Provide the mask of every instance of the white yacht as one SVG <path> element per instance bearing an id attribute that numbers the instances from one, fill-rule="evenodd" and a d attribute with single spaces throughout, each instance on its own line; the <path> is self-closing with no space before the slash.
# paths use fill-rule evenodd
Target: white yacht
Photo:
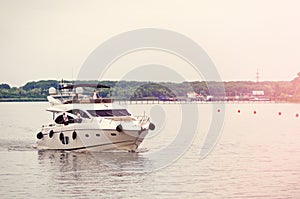
<path id="1" fill-rule="evenodd" d="M 37 148 L 40 149 L 88 151 L 99 151 L 119 149 L 134 152 L 142 142 L 149 130 L 154 130 L 155 126 L 147 116 L 133 116 L 130 111 L 115 103 L 113 103 L 112 99 L 95 97 L 96 92 L 92 95 L 87 95 L 83 94 L 83 87 L 89 87 L 89 89 L 104 88 L 110 88 L 104 85 L 82 84 L 66 85 L 62 86 L 57 90 L 53 87 L 49 89 L 49 95 L 47 98 L 51 106 L 46 110 L 53 113 L 53 123 L 48 125 L 43 125 L 41 131 L 37 135 Z"/>

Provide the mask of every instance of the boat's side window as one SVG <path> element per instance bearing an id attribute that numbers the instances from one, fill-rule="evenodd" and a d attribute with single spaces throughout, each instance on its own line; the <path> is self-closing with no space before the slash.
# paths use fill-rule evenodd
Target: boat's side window
<path id="1" fill-rule="evenodd" d="M 122 116 L 131 116 L 131 114 L 125 109 L 110 109 L 106 110 L 86 110 L 94 117 L 105 117 Z"/>
<path id="2" fill-rule="evenodd" d="M 65 138 L 65 144 L 68 145 L 69 143 L 69 137 L 67 135 Z"/>
<path id="3" fill-rule="evenodd" d="M 98 116 L 95 110 L 88 110 L 89 114 L 94 117 L 98 117 Z"/>
<path id="4" fill-rule="evenodd" d="M 90 118 L 87 113 L 79 109 L 73 109 L 66 112 L 76 115 L 76 113 L 79 113 L 80 114 L 82 118 L 88 118 L 89 119 Z"/>
<path id="5" fill-rule="evenodd" d="M 69 144 L 69 137 L 67 136 L 62 136 L 61 140 L 62 144 L 67 145 Z"/>

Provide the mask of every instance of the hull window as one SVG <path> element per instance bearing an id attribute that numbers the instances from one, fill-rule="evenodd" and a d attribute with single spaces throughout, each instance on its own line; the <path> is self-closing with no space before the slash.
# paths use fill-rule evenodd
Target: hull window
<path id="1" fill-rule="evenodd" d="M 64 136 L 62 132 L 60 135 L 60 139 L 62 143 L 62 144 L 67 145 L 69 144 L 69 137 L 68 136 Z"/>
<path id="2" fill-rule="evenodd" d="M 65 138 L 65 144 L 68 145 L 69 143 L 69 137 L 67 135 Z"/>
<path id="3" fill-rule="evenodd" d="M 96 134 L 97 137 L 100 137 L 100 134 Z"/>

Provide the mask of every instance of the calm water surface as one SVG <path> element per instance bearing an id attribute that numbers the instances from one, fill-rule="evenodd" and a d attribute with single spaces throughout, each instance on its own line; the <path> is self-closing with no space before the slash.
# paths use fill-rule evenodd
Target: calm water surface
<path id="1" fill-rule="evenodd" d="M 35 143 L 35 137 L 42 124 L 48 124 L 53 116 L 45 111 L 49 103 L 0 103 L 0 156 L 1 160 L 0 169 L 0 198 L 185 198 L 300 198 L 300 117 L 295 117 L 296 113 L 300 113 L 300 105 L 296 104 L 226 104 L 226 114 L 222 134 L 214 149 L 205 159 L 199 159 L 199 153 L 201 144 L 211 122 L 211 116 L 218 113 L 210 104 L 199 104 L 199 121 L 197 135 L 181 157 L 162 169 L 150 172 L 153 168 L 169 154 L 156 158 L 152 158 L 151 154 L 155 153 L 170 144 L 177 134 L 180 126 L 180 105 L 169 104 L 161 105 L 130 105 L 126 106 L 134 113 L 142 115 L 144 111 L 149 114 L 157 125 L 157 129 L 151 133 L 140 147 L 140 153 L 115 152 L 87 153 L 48 151 L 37 151 L 32 147 Z M 253 114 L 254 109 L 257 113 Z"/>

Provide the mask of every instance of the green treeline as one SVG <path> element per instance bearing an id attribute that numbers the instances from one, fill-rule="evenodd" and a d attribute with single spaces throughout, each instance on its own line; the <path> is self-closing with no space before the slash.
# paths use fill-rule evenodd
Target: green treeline
<path id="1" fill-rule="evenodd" d="M 172 98 L 176 97 L 181 98 L 185 98 L 187 92 L 194 92 L 199 93 L 204 96 L 212 95 L 213 96 L 222 96 L 222 87 L 224 86 L 227 97 L 251 95 L 253 90 L 257 90 L 264 91 L 265 96 L 271 99 L 276 98 L 285 98 L 300 99 L 300 72 L 298 76 L 291 81 L 267 81 L 258 83 L 249 81 L 210 82 L 198 81 L 177 83 L 165 82 L 156 83 L 156 82 L 118 81 L 76 81 L 76 83 L 98 83 L 110 86 L 112 89 L 99 89 L 99 94 L 103 97 L 111 97 L 117 99 L 135 99 L 156 97 L 157 98 Z M 59 81 L 53 80 L 43 80 L 39 81 L 34 81 L 26 83 L 24 86 L 18 87 L 11 87 L 7 84 L 0 84 L 0 101 L 22 101 L 45 100 L 48 95 L 48 91 L 50 87 L 58 88 L 59 84 Z M 65 81 L 65 83 L 74 83 L 70 81 Z"/>

